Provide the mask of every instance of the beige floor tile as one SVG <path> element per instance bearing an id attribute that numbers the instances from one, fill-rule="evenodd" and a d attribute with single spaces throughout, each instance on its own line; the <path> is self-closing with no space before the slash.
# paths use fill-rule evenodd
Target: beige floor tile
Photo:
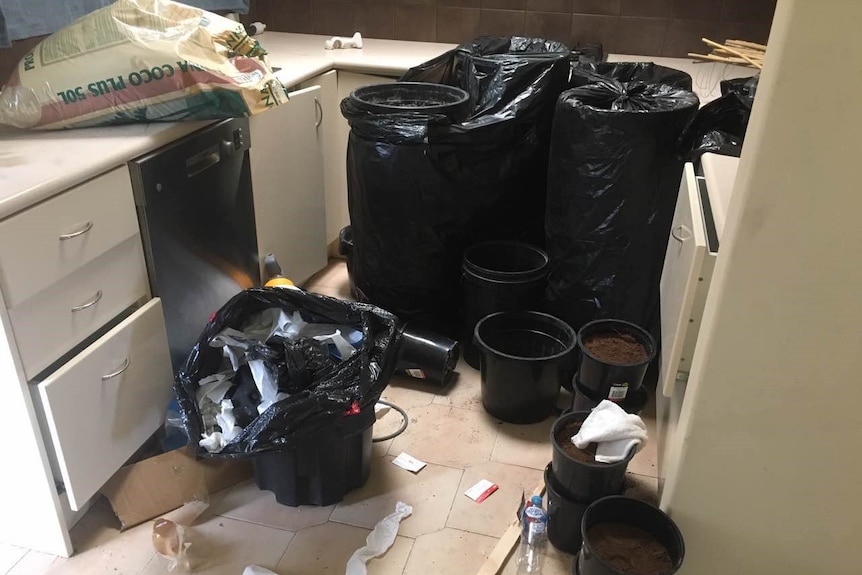
<path id="1" fill-rule="evenodd" d="M 657 465 L 658 455 L 657 448 L 658 444 L 657 429 L 655 415 L 655 404 L 654 393 L 650 391 L 650 402 L 648 403 L 641 416 L 647 428 L 648 434 L 648 439 L 647 443 L 634 457 L 630 462 L 627 468 L 629 472 L 650 477 L 658 477 L 658 469 Z"/>
<path id="2" fill-rule="evenodd" d="M 328 520 L 335 506 L 320 507 L 311 505 L 296 507 L 292 507 L 280 504 L 276 500 L 274 494 L 269 491 L 260 490 L 251 479 L 232 488 L 218 505 L 212 509 L 215 514 L 247 522 L 290 531 L 297 531 L 303 528 L 324 523 Z"/>
<path id="3" fill-rule="evenodd" d="M 365 545 L 369 530 L 336 523 L 329 523 L 322 525 L 308 528 L 298 532 L 275 570 L 280 575 L 339 575 L 345 571 L 347 561 L 355 550 Z M 399 535 L 393 545 L 383 556 L 373 559 L 367 564 L 369 575 L 400 575 L 411 551 L 413 540 Z M 394 511 L 394 506 L 387 514 Z"/>
<path id="4" fill-rule="evenodd" d="M 294 536 L 294 532 L 253 524 L 224 517 L 214 517 L 202 523 L 189 528 L 187 532 L 188 539 L 191 544 L 188 551 L 192 572 L 198 575 L 240 575 L 246 566 L 256 564 L 271 570 L 275 568 Z M 168 573 L 168 561 L 157 554 L 140 575 L 163 575 Z"/>
<path id="5" fill-rule="evenodd" d="M 550 429 L 557 417 L 551 417 L 541 422 L 527 425 L 519 425 L 504 423 L 500 427 L 495 446 L 491 457 L 492 461 L 517 465 L 543 470 L 552 458 L 552 448 L 550 444 Z"/>
<path id="6" fill-rule="evenodd" d="M 332 514 L 331 521 L 372 529 L 380 519 L 393 512 L 398 501 L 403 501 L 413 507 L 413 515 L 402 522 L 399 532 L 402 536 L 413 537 L 439 530 L 444 527 L 462 476 L 461 470 L 430 464 L 415 474 L 391 463 L 392 456 L 372 460 L 371 474 L 366 485 L 347 494 Z"/>
<path id="7" fill-rule="evenodd" d="M 658 480 L 654 477 L 639 475 L 629 472 L 626 477 L 625 490 L 624 495 L 647 502 L 654 505 L 658 505 Z"/>
<path id="8" fill-rule="evenodd" d="M 440 390 L 433 383 L 429 383 L 409 377 L 396 375 L 392 379 L 381 395 L 381 399 L 388 401 L 408 411 L 414 408 L 430 405 L 435 398 L 435 394 Z"/>
<path id="9" fill-rule="evenodd" d="M 417 538 L 404 571 L 404 575 L 429 575 L 434 574 L 457 575 L 475 575 L 496 544 L 498 539 L 490 537 L 448 528 Z"/>
<path id="10" fill-rule="evenodd" d="M 522 494 L 530 495 L 536 487 L 543 485 L 543 472 L 533 469 L 494 462 L 486 462 L 466 469 L 447 520 L 448 527 L 499 538 L 514 519 Z M 498 485 L 498 490 L 481 503 L 476 503 L 463 493 L 482 479 L 486 479 Z"/>
<path id="11" fill-rule="evenodd" d="M 542 566 L 542 575 L 571 575 L 572 571 L 573 556 L 564 552 L 560 551 L 555 548 L 548 542 L 545 549 L 545 557 Z M 516 575 L 517 571 L 517 547 L 502 570 L 500 575 Z"/>
<path id="12" fill-rule="evenodd" d="M 453 377 L 451 382 L 445 387 L 438 390 L 437 395 L 434 399 L 435 404 L 458 407 L 478 411 L 484 411 L 481 396 L 481 384 L 480 373 L 468 365 L 462 358 L 459 362 L 456 371 L 458 377 Z"/>
<path id="13" fill-rule="evenodd" d="M 390 439 L 380 442 L 376 442 L 372 444 L 372 458 L 378 458 L 386 456 L 391 445 L 394 439 Z M 378 432 L 376 427 L 374 433 L 377 434 Z"/>
<path id="14" fill-rule="evenodd" d="M 329 260 L 329 264 L 322 270 L 307 280 L 305 283 L 305 288 L 323 286 L 335 288 L 348 288 L 349 281 L 346 264 L 346 260 L 333 258 Z"/>
<path id="15" fill-rule="evenodd" d="M 6 573 L 27 554 L 27 549 L 22 548 L 0 543 L 0 574 L 4 574 Z"/>
<path id="16" fill-rule="evenodd" d="M 87 575 L 94 574 L 135 575 L 141 572 L 155 555 L 151 541 L 152 526 L 151 521 L 120 533 L 118 521 L 106 504 L 100 502 L 93 507 L 78 523 L 71 531 L 71 535 L 76 554 L 69 558 L 63 558 L 38 552 L 30 551 L 9 571 L 9 575 Z"/>
<path id="17" fill-rule="evenodd" d="M 409 411 L 410 423 L 405 433 L 394 439 L 389 451 L 392 456 L 403 451 L 426 462 L 460 468 L 489 460 L 500 423 L 483 412 L 438 405 L 429 405 Z"/>

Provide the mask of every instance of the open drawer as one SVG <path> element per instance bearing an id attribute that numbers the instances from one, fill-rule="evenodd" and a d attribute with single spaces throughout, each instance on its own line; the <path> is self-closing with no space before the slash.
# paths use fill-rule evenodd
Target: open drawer
<path id="1" fill-rule="evenodd" d="M 150 436 L 163 422 L 164 414 L 172 393 L 172 374 L 161 301 L 153 299 L 37 385 L 36 395 L 43 408 L 46 431 L 50 434 L 58 470 L 65 485 L 72 510 L 80 509 Z"/>

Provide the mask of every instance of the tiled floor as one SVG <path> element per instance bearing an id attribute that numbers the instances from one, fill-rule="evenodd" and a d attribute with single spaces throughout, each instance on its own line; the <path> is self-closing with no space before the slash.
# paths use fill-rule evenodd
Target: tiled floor
<path id="1" fill-rule="evenodd" d="M 427 574 L 474 575 L 515 514 L 519 496 L 542 484 L 542 471 L 550 459 L 549 430 L 553 417 L 537 424 L 520 426 L 501 422 L 488 415 L 481 406 L 479 374 L 461 362 L 456 380 L 445 389 L 404 378 L 394 379 L 382 397 L 408 410 L 409 426 L 400 437 L 374 445 L 371 477 L 365 486 L 348 494 L 342 502 L 334 506 L 289 508 L 278 504 L 271 493 L 258 490 L 251 480 L 213 496 L 209 510 L 189 532 L 193 572 L 210 575 L 240 575 L 246 565 L 257 564 L 283 575 L 337 575 L 344 572 L 347 558 L 361 545 L 377 521 L 394 510 L 397 500 L 413 505 L 413 515 L 402 522 L 395 545 L 383 556 L 368 563 L 369 575 L 423 575 Z M 69 560 L 0 545 L 0 573 L 11 575 L 60 575 L 71 574 L 154 575 L 167 573 L 167 562 L 152 551 L 150 522 L 121 533 L 108 506 L 97 504 L 72 531 L 77 554 Z M 654 440 L 630 462 L 629 495 L 653 500 L 656 492 L 656 450 Z M 308 289 L 339 297 L 349 297 L 344 263 L 336 261 L 309 282 Z M 544 571 L 545 575 L 569 575 L 572 558 L 549 547 Z M 499 490 L 479 505 L 462 493 L 482 478 L 499 484 Z M 429 464 L 417 475 L 399 468 L 390 461 L 403 450 Z M 382 436 L 398 427 L 401 417 L 392 410 L 375 424 L 375 435 Z M 644 418 L 654 437 L 654 409 L 651 403 Z M 571 403 L 571 396 L 563 392 L 559 405 Z M 516 573 L 511 563 L 501 573 L 508 575 Z"/>

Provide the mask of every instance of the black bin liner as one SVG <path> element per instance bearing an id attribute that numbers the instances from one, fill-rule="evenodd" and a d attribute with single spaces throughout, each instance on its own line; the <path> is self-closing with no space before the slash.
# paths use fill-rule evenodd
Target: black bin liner
<path id="1" fill-rule="evenodd" d="M 253 288 L 239 293 L 226 303 L 211 319 L 175 379 L 175 390 L 188 434 L 198 455 L 219 458 L 242 458 L 269 452 L 289 451 L 302 442 L 313 441 L 316 434 L 325 428 L 343 424 L 344 420 L 371 411 L 392 375 L 398 350 L 398 320 L 391 313 L 367 304 L 350 302 L 293 289 Z M 209 342 L 226 328 L 240 329 L 252 317 L 270 308 L 278 308 L 290 314 L 297 312 L 308 323 L 337 324 L 348 326 L 362 333 L 362 343 L 350 357 L 340 360 L 318 353 L 312 342 L 298 354 L 294 344 L 287 343 L 276 336 L 252 348 L 249 354 L 261 359 L 278 377 L 279 390 L 289 394 L 286 398 L 274 403 L 261 414 L 256 413 L 256 402 L 249 402 L 242 392 L 248 381 L 242 379 L 238 369 L 231 390 L 234 399 L 234 412 L 239 422 L 244 413 L 251 412 L 254 416 L 237 436 L 220 451 L 212 453 L 197 444 L 204 430 L 203 416 L 196 396 L 201 378 L 223 371 L 226 366 L 222 347 L 210 347 Z"/>
<path id="2" fill-rule="evenodd" d="M 658 306 L 658 285 L 683 167 L 676 143 L 700 102 L 693 93 L 669 86 L 597 78 L 594 83 L 563 92 L 558 101 L 554 123 L 549 171 L 547 216 L 546 220 L 547 250 L 551 261 L 546 295 L 550 312 L 566 321 L 576 330 L 589 321 L 601 318 L 623 319 L 645 327 L 651 325 Z"/>
<path id="3" fill-rule="evenodd" d="M 599 77 L 616 80 L 620 82 L 641 82 L 649 84 L 664 84 L 688 91 L 692 90 L 692 78 L 687 72 L 659 65 L 652 62 L 601 62 L 599 63 L 582 63 L 573 67 L 570 85 L 576 87 L 592 83 Z"/>
<path id="4" fill-rule="evenodd" d="M 454 336 L 460 324 L 460 268 L 463 252 L 469 245 L 489 240 L 516 240 L 544 244 L 544 206 L 551 119 L 556 98 L 566 85 L 569 72 L 568 50 L 563 44 L 530 38 L 479 38 L 409 71 L 400 80 L 444 84 L 464 89 L 470 96 L 470 117 L 458 124 L 441 115 L 418 114 L 375 114 L 362 109 L 348 98 L 340 106 L 351 127 L 347 159 L 349 207 L 353 236 L 353 278 L 359 298 L 387 309 L 400 318 Z"/>
<path id="5" fill-rule="evenodd" d="M 759 75 L 753 77 L 720 81 L 722 97 L 706 104 L 700 109 L 682 136 L 682 148 L 690 151 L 689 158 L 695 160 L 705 153 L 715 153 L 738 157 L 740 156 L 759 80 Z"/>

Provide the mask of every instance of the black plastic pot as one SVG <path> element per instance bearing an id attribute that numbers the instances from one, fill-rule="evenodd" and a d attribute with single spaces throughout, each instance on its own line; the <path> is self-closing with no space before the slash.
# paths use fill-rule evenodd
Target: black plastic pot
<path id="1" fill-rule="evenodd" d="M 630 322 L 613 319 L 602 319 L 587 323 L 578 331 L 577 342 L 579 353 L 577 372 L 580 385 L 595 399 L 600 398 L 620 402 L 626 399 L 628 395 L 640 388 L 649 364 L 655 356 L 657 347 L 654 338 L 644 329 Z M 625 364 L 614 363 L 597 357 L 587 350 L 584 344 L 585 339 L 592 335 L 605 333 L 631 335 L 645 347 L 648 358 L 637 363 Z"/>
<path id="2" fill-rule="evenodd" d="M 583 539 L 580 551 L 572 571 L 581 575 L 631 575 L 623 571 L 618 570 L 596 555 L 589 537 L 589 530 L 596 525 L 606 522 L 624 523 L 644 529 L 654 536 L 667 548 L 671 559 L 672 569 L 663 575 L 671 575 L 678 571 L 683 562 L 685 553 L 684 539 L 679 529 L 670 517 L 657 508 L 639 500 L 618 496 L 601 498 L 591 504 L 583 515 L 581 525 Z"/>
<path id="3" fill-rule="evenodd" d="M 377 114 L 418 113 L 427 114 L 441 114 L 456 122 L 464 120 L 470 112 L 470 98 L 467 92 L 457 87 L 440 84 L 417 82 L 397 82 L 363 87 L 354 90 L 350 95 L 351 101 L 360 109 Z"/>
<path id="4" fill-rule="evenodd" d="M 619 406 L 627 412 L 631 414 L 640 415 L 649 401 L 649 392 L 646 387 L 642 386 L 633 392 L 629 393 L 625 400 L 619 402 Z M 578 412 L 590 411 L 600 403 L 601 399 L 595 399 L 578 383 L 577 375 L 573 378 L 574 390 L 571 411 Z"/>
<path id="5" fill-rule="evenodd" d="M 572 412 L 565 414 L 556 420 L 550 431 L 550 438 L 553 449 L 552 464 L 552 469 L 561 489 L 570 499 L 582 501 L 592 501 L 610 495 L 618 495 L 623 492 L 627 465 L 635 454 L 635 450 L 630 451 L 626 459 L 615 463 L 592 463 L 579 461 L 571 457 L 564 452 L 556 441 L 556 433 L 566 425 L 575 422 L 581 423 L 589 416 L 588 412 Z"/>
<path id="6" fill-rule="evenodd" d="M 544 251 L 527 243 L 511 241 L 494 241 L 474 245 L 466 250 L 462 262 L 462 284 L 464 303 L 464 356 L 467 363 L 474 368 L 479 369 L 479 352 L 472 343 L 472 336 L 476 323 L 485 316 L 495 312 L 531 310 L 539 309 L 543 296 L 548 265 L 548 256 Z"/>
<path id="7" fill-rule="evenodd" d="M 401 328 L 398 352 L 396 360 L 396 370 L 418 379 L 426 379 L 444 385 L 455 368 L 459 359 L 460 349 L 458 342 L 447 337 L 408 324 Z"/>
<path id="8" fill-rule="evenodd" d="M 287 506 L 316 505 L 325 506 L 339 502 L 347 492 L 365 484 L 369 476 L 372 444 L 372 429 L 375 419 L 373 406 L 355 415 L 343 417 L 336 423 L 315 431 L 306 438 L 297 438 L 287 450 L 262 453 L 253 458 L 254 473 L 257 486 L 261 489 L 273 492 L 278 502 Z"/>
<path id="9" fill-rule="evenodd" d="M 547 314 L 531 311 L 500 312 L 487 316 L 477 323 L 474 333 L 474 342 L 480 352 L 481 389 L 483 405 L 487 412 L 504 421 L 514 423 L 533 423 L 543 420 L 553 413 L 558 399 L 560 386 L 567 367 L 566 359 L 572 354 L 575 342 L 575 332 L 564 322 Z"/>
<path id="10" fill-rule="evenodd" d="M 581 547 L 581 518 L 590 503 L 573 500 L 564 495 L 553 473 L 551 463 L 546 468 L 544 474 L 548 505 L 548 524 L 547 529 L 548 539 L 555 548 L 568 553 L 576 554 Z"/>
<path id="11" fill-rule="evenodd" d="M 348 225 L 341 229 L 339 233 L 339 254 L 345 258 L 347 267 L 350 294 L 352 298 L 358 300 L 355 284 L 353 277 L 353 264 L 352 260 L 353 244 L 353 239 L 352 228 Z"/>

